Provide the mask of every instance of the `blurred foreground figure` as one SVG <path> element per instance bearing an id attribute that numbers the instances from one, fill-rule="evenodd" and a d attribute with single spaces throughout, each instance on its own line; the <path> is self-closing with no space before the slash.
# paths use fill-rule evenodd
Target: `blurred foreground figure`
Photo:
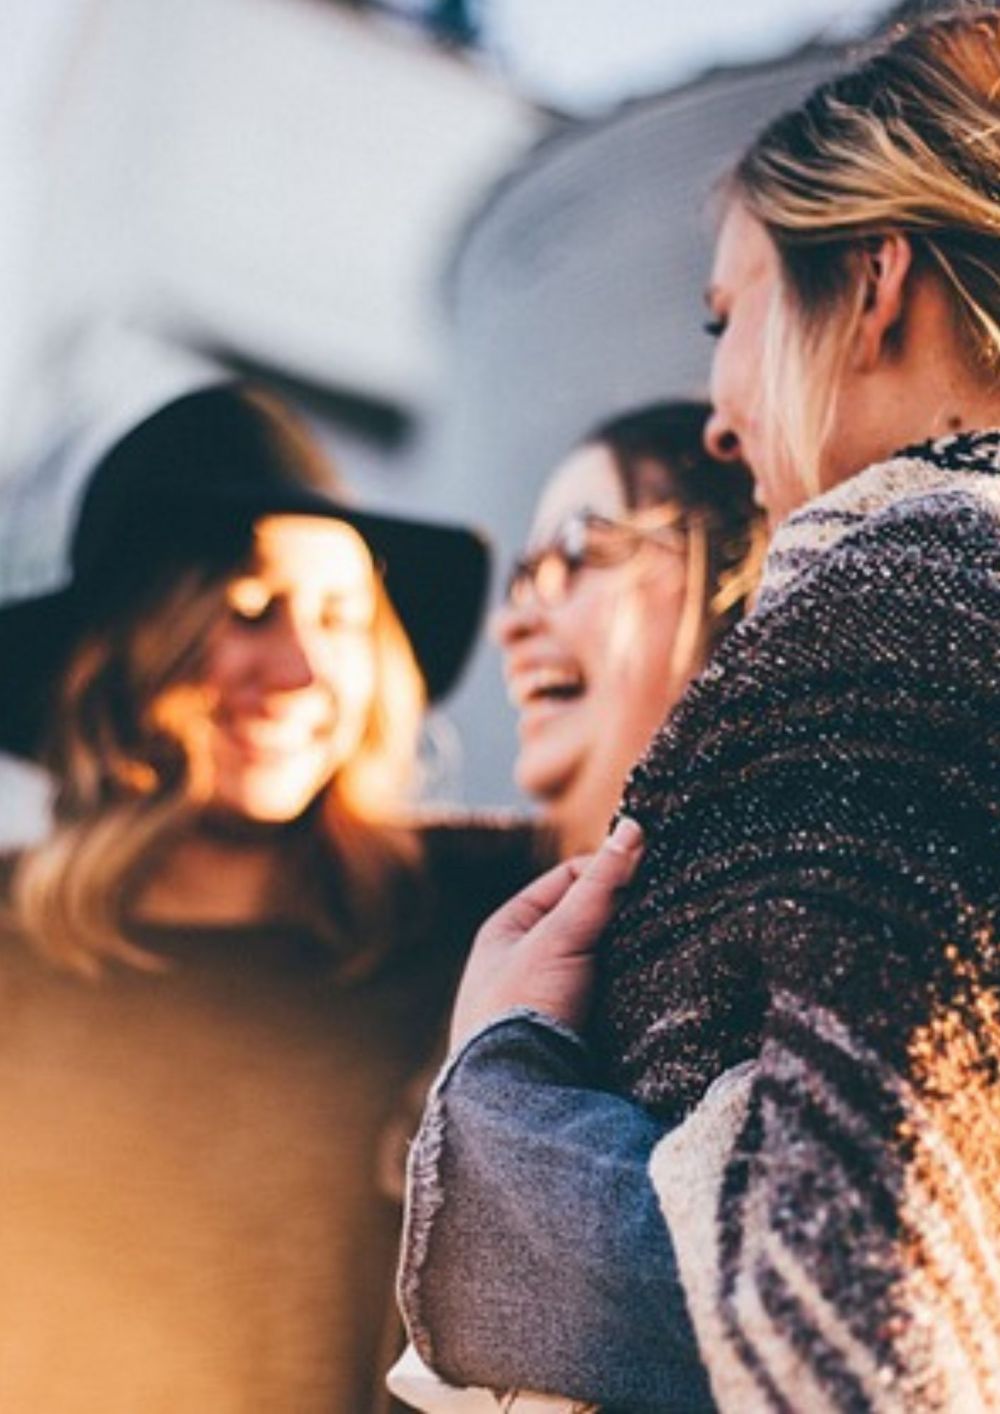
<path id="1" fill-rule="evenodd" d="M 487 559 L 469 532 L 364 514 L 329 493 L 330 472 L 305 433 L 274 400 L 236 384 L 196 391 L 163 407 L 83 468 L 65 460 L 3 491 L 4 602 L 0 610 L 0 743 L 49 766 L 56 786 L 50 835 L 7 864 L 0 959 L 0 1407 L 15 1414 L 176 1414 L 181 1411 L 360 1414 L 385 1408 L 384 1373 L 397 1340 L 391 1301 L 406 1091 L 433 1055 L 462 954 L 479 919 L 527 875 L 531 842 L 522 830 L 407 824 L 403 813 L 425 692 L 438 697 L 454 680 L 478 624 Z M 38 548 L 70 504 L 64 565 L 38 565 Z"/>

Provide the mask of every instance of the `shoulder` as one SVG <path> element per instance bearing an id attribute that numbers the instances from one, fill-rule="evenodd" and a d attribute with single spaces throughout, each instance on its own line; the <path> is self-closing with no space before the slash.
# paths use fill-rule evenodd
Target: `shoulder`
<path id="1" fill-rule="evenodd" d="M 878 715 L 885 726 L 909 720 L 914 729 L 950 725 L 955 741 L 966 735 L 971 746 L 1000 707 L 1000 480 L 993 468 L 956 471 L 908 454 L 872 468 L 796 513 L 777 534 L 759 606 L 727 639 L 689 690 L 633 777 L 633 798 L 649 796 L 662 808 L 664 791 L 704 777 L 711 762 L 744 763 L 788 744 L 815 760 L 815 770 L 829 769 L 831 752 L 818 744 L 841 739 L 852 723 Z"/>
<path id="2" fill-rule="evenodd" d="M 0 853 L 0 994 L 6 1007 L 11 1000 L 10 989 L 16 976 L 33 974 L 39 971 L 39 953 L 25 933 L 16 915 L 11 894 L 12 881 L 18 858 L 16 854 Z"/>
<path id="3" fill-rule="evenodd" d="M 488 916 L 554 861 L 541 829 L 522 815 L 496 811 L 479 811 L 470 813 L 456 813 L 425 818 L 420 825 L 426 873 L 439 922 L 471 941 L 471 936 Z"/>
<path id="4" fill-rule="evenodd" d="M 772 638 L 793 627 L 837 635 L 846 606 L 853 605 L 866 615 L 868 626 L 877 625 L 887 616 L 901 629 L 912 632 L 933 619 L 941 623 L 968 608 L 993 613 L 1000 586 L 1000 469 L 987 461 L 960 469 L 913 450 L 871 468 L 796 511 L 776 533 L 769 556 L 750 637 Z"/>
<path id="5" fill-rule="evenodd" d="M 1000 547 L 1000 470 L 984 467 L 961 469 L 913 454 L 905 454 L 874 467 L 801 513 L 800 525 L 842 517 L 845 533 L 839 547 L 846 551 L 864 551 L 877 544 L 887 552 L 919 549 L 930 555 L 943 550 L 972 563 L 982 555 L 994 560 Z"/>

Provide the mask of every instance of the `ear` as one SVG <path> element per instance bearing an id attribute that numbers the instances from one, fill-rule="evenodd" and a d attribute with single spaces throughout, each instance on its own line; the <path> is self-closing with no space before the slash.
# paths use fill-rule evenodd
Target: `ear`
<path id="1" fill-rule="evenodd" d="M 857 372 L 868 372 L 875 368 L 886 352 L 893 333 L 898 329 L 903 313 L 907 277 L 912 267 L 913 253 L 909 238 L 901 232 L 891 232 L 864 242 L 861 257 L 861 276 L 864 287 L 864 299 L 856 331 L 853 364 Z"/>

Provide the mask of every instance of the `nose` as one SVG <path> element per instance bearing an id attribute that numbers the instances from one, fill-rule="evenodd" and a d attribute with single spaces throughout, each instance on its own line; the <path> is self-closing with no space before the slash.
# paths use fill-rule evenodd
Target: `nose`
<path id="1" fill-rule="evenodd" d="M 723 412 L 714 407 L 705 425 L 703 436 L 704 445 L 709 454 L 719 461 L 728 462 L 741 460 L 743 455 L 738 435 Z"/>
<path id="2" fill-rule="evenodd" d="M 538 630 L 545 610 L 535 594 L 528 594 L 517 604 L 508 598 L 492 613 L 489 628 L 490 636 L 500 649 L 506 651 L 517 642 Z"/>
<path id="3" fill-rule="evenodd" d="M 269 690 L 275 692 L 293 692 L 310 686 L 317 680 L 306 635 L 290 613 L 286 611 L 276 618 L 261 646 L 260 672 Z"/>

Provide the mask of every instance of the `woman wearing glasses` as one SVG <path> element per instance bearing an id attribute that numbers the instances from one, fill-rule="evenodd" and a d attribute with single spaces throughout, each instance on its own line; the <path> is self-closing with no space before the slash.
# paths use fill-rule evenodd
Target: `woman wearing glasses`
<path id="1" fill-rule="evenodd" d="M 726 632 L 741 617 L 754 583 L 763 541 L 762 519 L 753 506 L 750 476 L 740 464 L 715 461 L 702 448 L 707 404 L 662 402 L 622 415 L 596 428 L 554 472 L 538 506 L 527 552 L 515 565 L 493 629 L 503 651 L 508 690 L 519 715 L 520 748 L 515 770 L 519 788 L 538 801 L 563 856 L 597 847 L 616 806 L 627 771 L 641 755 L 661 721 Z"/>
<path id="2" fill-rule="evenodd" d="M 503 651 L 510 695 L 520 715 L 516 781 L 539 805 L 563 859 L 597 848 L 620 798 L 623 781 L 673 704 L 744 612 L 754 590 L 764 543 L 763 516 L 753 503 L 751 476 L 740 463 L 717 461 L 703 447 L 708 405 L 693 400 L 651 404 L 600 425 L 556 468 L 540 500 L 525 555 L 516 561 L 493 628 Z M 434 1244 L 424 1248 L 420 1203 L 415 1204 L 404 1267 L 404 1298 L 423 1354 L 440 1353 L 459 1373 L 504 1369 L 504 1351 L 520 1351 L 519 1377 L 542 1388 L 596 1387 L 633 1394 L 650 1389 L 640 1354 L 660 1318 L 648 1302 L 630 1300 L 630 1282 L 602 1308 L 573 1277 L 580 1231 L 606 1225 L 608 1195 L 599 1182 L 582 1195 L 568 1169 L 572 1154 L 559 1137 L 564 1125 L 572 1127 L 578 1090 L 557 1088 L 572 1077 L 561 1037 L 525 1021 L 481 1040 L 469 1053 L 443 1108 L 457 1177 L 426 1229 Z M 444 1392 L 410 1351 L 393 1382 L 406 1400 L 429 1410 L 461 1409 L 456 1391 Z M 639 1180 L 658 1128 L 639 1114 L 633 1129 L 616 1140 L 630 1177 Z M 527 1193 L 517 1175 L 535 1171 L 547 1175 L 556 1194 L 568 1180 L 577 1209 L 575 1223 L 551 1203 L 544 1181 Z M 653 1249 L 662 1224 L 649 1185 L 630 1217 L 633 1236 L 648 1228 Z M 681 1307 L 684 1353 L 672 1368 L 685 1368 L 698 1398 L 704 1386 L 694 1345 Z M 505 1319 L 493 1349 L 483 1326 L 467 1344 L 469 1312 L 501 1310 Z M 496 1261 L 491 1233 L 520 1234 Z M 552 1069 L 557 1086 L 543 1095 L 534 1085 Z M 650 1290 L 658 1275 L 676 1290 L 676 1275 L 668 1260 L 666 1274 L 653 1270 Z M 568 1306 L 578 1318 L 567 1332 L 558 1313 Z M 505 1118 L 522 1101 L 515 1138 Z M 558 1301 L 545 1282 L 562 1272 Z M 432 1116 L 423 1139 L 436 1132 Z"/>

